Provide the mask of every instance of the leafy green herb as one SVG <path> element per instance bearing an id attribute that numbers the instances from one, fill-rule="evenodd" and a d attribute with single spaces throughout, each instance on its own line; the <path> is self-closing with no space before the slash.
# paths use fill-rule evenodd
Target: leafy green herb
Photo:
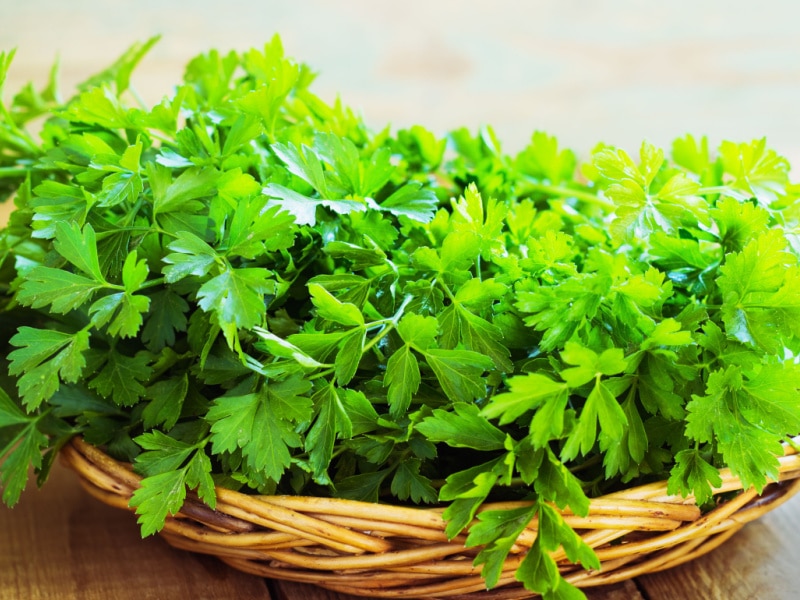
<path id="1" fill-rule="evenodd" d="M 0 479 L 6 504 L 18 501 L 32 464 L 43 481 L 51 462 L 42 456 L 78 433 L 128 462 L 145 478 L 133 498 L 144 536 L 158 531 L 192 491 L 213 508 L 215 481 L 261 493 L 327 494 L 361 500 L 444 504 L 449 537 L 465 532 L 489 587 L 497 584 L 505 559 L 521 532 L 535 519 L 538 534 L 517 572 L 518 580 L 547 598 L 581 598 L 559 575 L 550 553 L 561 547 L 570 561 L 597 569 L 597 559 L 552 506 L 586 515 L 590 497 L 652 479 L 669 479 L 669 490 L 708 502 L 725 466 L 759 491 L 776 475 L 781 443 L 800 432 L 800 346 L 799 187 L 790 185 L 788 163 L 761 140 L 710 147 L 708 141 L 687 136 L 674 142 L 671 155 L 645 142 L 636 156 L 602 144 L 585 163 L 541 131 L 521 153 L 509 158 L 490 129 L 452 131 L 444 140 L 421 127 L 374 134 L 342 103 L 328 104 L 313 94 L 311 70 L 286 58 L 277 37 L 262 49 L 223 55 L 213 50 L 192 60 L 173 96 L 150 109 L 131 101 L 131 71 L 156 40 L 136 45 L 64 102 L 56 85 L 57 69 L 41 92 L 29 86 L 0 107 L 0 199 L 13 197 L 16 209 L 0 235 L 0 328 L 7 333 L 8 374 L 0 391 Z M 484 501 L 527 500 L 520 508 L 477 512 Z M 45 117 L 39 141 L 25 127 L 34 117 Z M 0 53 L 0 92 L 12 57 Z"/>

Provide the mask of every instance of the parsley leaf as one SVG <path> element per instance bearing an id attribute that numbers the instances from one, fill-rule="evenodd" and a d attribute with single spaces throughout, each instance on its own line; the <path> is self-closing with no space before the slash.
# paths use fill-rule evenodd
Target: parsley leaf
<path id="1" fill-rule="evenodd" d="M 779 231 L 773 230 L 749 242 L 741 252 L 729 254 L 720 270 L 721 275 L 718 283 L 723 300 L 722 317 L 728 334 L 740 341 L 773 353 L 777 352 L 794 336 L 800 334 L 797 325 L 800 313 L 800 273 L 795 264 L 797 258 L 786 249 L 784 238 Z"/>
<path id="2" fill-rule="evenodd" d="M 9 370 L 10 375 L 21 375 L 17 384 L 24 403 L 28 409 L 32 410 L 51 397 L 60 388 L 60 382 L 77 382 L 81 376 L 86 363 L 84 353 L 89 347 L 89 333 L 85 328 L 72 334 L 21 326 L 17 333 L 8 342 L 18 348 L 7 355 L 10 361 Z"/>

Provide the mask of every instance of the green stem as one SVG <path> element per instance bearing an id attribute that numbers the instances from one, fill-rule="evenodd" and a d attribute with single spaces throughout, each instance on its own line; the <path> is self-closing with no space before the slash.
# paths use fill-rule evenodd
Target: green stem
<path id="1" fill-rule="evenodd" d="M 129 83 L 128 90 L 131 94 L 134 99 L 143 111 L 148 112 L 150 109 L 133 85 Z"/>
<path id="2" fill-rule="evenodd" d="M 402 317 L 406 307 L 413 298 L 411 295 L 407 295 L 396 312 L 391 318 L 373 322 L 365 326 L 366 328 L 370 328 L 377 324 L 384 324 L 384 328 L 378 332 L 378 334 L 367 343 L 362 350 L 362 354 L 365 354 L 375 346 L 380 340 L 397 327 L 397 324 Z"/>
<path id="3" fill-rule="evenodd" d="M 155 287 L 166 282 L 164 277 L 160 277 L 155 279 L 146 281 L 140 286 L 140 290 L 148 288 Z"/>
<path id="4" fill-rule="evenodd" d="M 396 326 L 395 322 L 390 322 L 374 337 L 363 347 L 362 354 L 366 354 L 370 350 L 384 337 L 393 330 L 394 330 Z"/>
<path id="5" fill-rule="evenodd" d="M 306 377 L 307 380 L 313 380 L 325 377 L 334 373 L 335 371 L 335 367 L 327 369 Z"/>
<path id="6" fill-rule="evenodd" d="M 571 473 L 576 474 L 587 469 L 595 466 L 602 461 L 602 455 L 594 455 L 582 463 L 578 465 L 567 468 Z"/>
<path id="7" fill-rule="evenodd" d="M 29 173 L 29 169 L 24 168 L 20 167 L 0 167 L 0 179 L 6 178 L 23 177 Z"/>
<path id="8" fill-rule="evenodd" d="M 457 302 L 457 301 L 454 295 L 448 287 L 443 283 L 439 280 L 434 280 L 434 283 L 438 284 L 443 290 L 448 297 L 453 303 Z"/>
<path id="9" fill-rule="evenodd" d="M 608 210 L 614 210 L 614 204 L 594 193 L 587 191 L 574 189 L 569 187 L 538 183 L 527 183 L 526 191 L 536 191 L 559 197 L 570 197 L 575 198 L 584 202 L 596 205 Z"/>
<path id="10" fill-rule="evenodd" d="M 708 187 L 704 187 L 699 189 L 696 193 L 703 195 L 714 194 L 718 194 L 723 193 L 730 190 L 727 186 L 712 186 Z"/>
<path id="11" fill-rule="evenodd" d="M 136 202 L 134 206 L 127 213 L 122 223 L 124 223 L 124 226 L 129 226 L 135 219 L 144 202 L 144 198 L 139 197 Z"/>

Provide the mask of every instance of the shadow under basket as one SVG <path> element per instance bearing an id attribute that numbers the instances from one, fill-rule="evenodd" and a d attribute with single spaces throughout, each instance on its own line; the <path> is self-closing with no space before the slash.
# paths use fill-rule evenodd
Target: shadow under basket
<path id="1" fill-rule="evenodd" d="M 175 548 L 213 555 L 237 569 L 260 576 L 315 584 L 339 592 L 373 598 L 434 598 L 508 600 L 536 597 L 516 580 L 513 574 L 536 537 L 536 521 L 531 522 L 510 553 L 497 587 L 488 591 L 473 560 L 480 548 L 464 548 L 465 535 L 448 541 L 440 509 L 413 508 L 318 497 L 256 496 L 217 488 L 217 509 L 211 510 L 190 493 L 180 513 L 167 519 L 161 536 Z M 591 500 L 589 516 L 580 518 L 564 510 L 565 519 L 597 553 L 603 569 L 589 572 L 570 563 L 561 550 L 553 554 L 567 580 L 580 588 L 609 584 L 679 565 L 713 550 L 749 522 L 775 508 L 800 491 L 800 454 L 786 445 L 786 455 L 780 459 L 780 481 L 768 485 L 759 496 L 754 490 L 742 490 L 741 482 L 726 469 L 720 470 L 723 485 L 715 491 L 716 507 L 702 515 L 693 498 L 668 495 L 666 482 L 647 484 Z M 132 511 L 128 503 L 141 478 L 127 464 L 118 462 L 76 437 L 60 452 L 64 463 L 78 473 L 83 488 L 104 503 Z M 522 503 L 485 504 L 484 509 L 512 508 Z"/>

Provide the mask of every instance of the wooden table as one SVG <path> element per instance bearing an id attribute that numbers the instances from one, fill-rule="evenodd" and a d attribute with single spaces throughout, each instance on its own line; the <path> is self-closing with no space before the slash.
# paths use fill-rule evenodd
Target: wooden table
<path id="1" fill-rule="evenodd" d="M 73 474 L 58 465 L 42 491 L 30 485 L 16 509 L 0 508 L 0 600 L 284 600 L 352 600 L 352 597 L 300 584 L 266 580 L 234 571 L 216 559 L 172 549 L 159 538 L 141 539 L 133 514 L 105 506 L 83 492 Z M 797 567 L 797 535 L 800 530 L 800 499 L 796 498 L 756 522 L 750 524 L 720 548 L 690 564 L 589 593 L 590 600 L 790 600 L 800 597 L 800 571 Z"/>

